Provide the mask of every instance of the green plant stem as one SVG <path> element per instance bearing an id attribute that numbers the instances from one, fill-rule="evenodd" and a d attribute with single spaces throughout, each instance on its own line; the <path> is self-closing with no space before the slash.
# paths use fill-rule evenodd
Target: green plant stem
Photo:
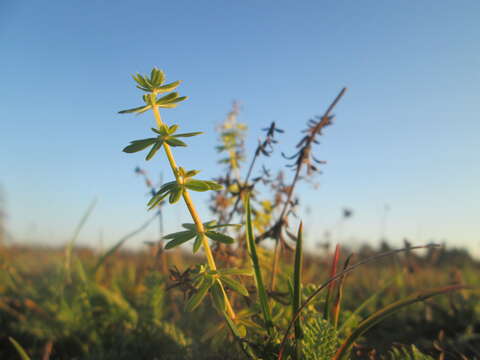
<path id="1" fill-rule="evenodd" d="M 196 226 L 198 234 L 200 234 L 202 243 L 210 270 L 215 271 L 217 270 L 216 264 L 209 244 L 205 234 L 205 230 L 203 224 L 187 189 L 183 190 L 183 198 L 191 216 Z M 178 167 L 169 145 L 165 142 L 163 146 L 171 168 L 178 183 L 180 180 L 177 171 Z M 156 94 L 152 92 L 151 97 L 152 108 L 158 128 L 164 125 L 157 105 L 156 104 Z M 227 313 L 231 319 L 235 319 L 236 317 L 235 313 L 232 307 L 222 284 L 220 283 L 221 288 L 224 295 Z"/>

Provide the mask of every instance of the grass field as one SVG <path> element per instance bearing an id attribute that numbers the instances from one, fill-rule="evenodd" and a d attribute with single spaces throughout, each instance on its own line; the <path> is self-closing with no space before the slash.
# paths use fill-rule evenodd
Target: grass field
<path id="1" fill-rule="evenodd" d="M 1 248 L 0 306 L 1 336 L 0 355 L 2 359 L 21 358 L 7 338 L 14 338 L 33 359 L 229 359 L 244 358 L 235 340 L 226 328 L 223 320 L 207 301 L 192 313 L 185 312 L 185 296 L 189 293 L 191 285 L 186 277 L 174 279 L 175 273 L 164 274 L 158 259 L 147 252 L 121 252 L 112 256 L 95 272 L 99 255 L 88 249 L 74 251 L 71 269 L 66 269 L 63 249 L 53 249 L 22 247 Z M 434 359 L 479 359 L 480 337 L 479 290 L 465 290 L 445 295 L 402 309 L 369 330 L 355 345 L 351 358 L 402 358 L 423 359 L 427 356 L 392 355 L 393 348 L 413 344 Z M 436 249 L 422 257 L 401 255 L 371 264 L 350 274 L 345 280 L 343 297 L 337 329 L 339 342 L 364 319 L 377 310 L 418 290 L 462 282 L 477 288 L 479 264 L 469 259 L 464 253 Z M 332 254 L 321 257 L 305 257 L 303 276 L 305 296 L 329 276 Z M 277 293 L 270 295 L 279 331 L 284 331 L 291 313 L 288 309 L 288 280 L 280 275 Z M 167 255 L 168 265 L 182 273 L 201 260 L 178 250 Z M 308 309 L 310 316 L 324 312 L 325 294 Z M 249 330 L 249 337 L 260 343 L 266 335 L 263 329 L 258 325 Z M 287 256 L 281 266 L 281 275 L 293 272 L 292 256 Z M 239 296 L 232 300 L 235 306 L 247 305 L 251 302 L 247 297 Z M 250 281 L 244 283 L 251 295 L 255 297 L 255 287 Z M 265 251 L 260 256 L 266 262 L 272 254 Z M 357 260 L 372 254 L 366 251 L 357 255 Z"/>
<path id="2" fill-rule="evenodd" d="M 142 106 L 120 111 L 122 115 L 152 112 L 155 125 L 148 138 L 132 141 L 122 150 L 128 154 L 146 151 L 146 160 L 162 158 L 173 180 L 156 186 L 141 167 L 135 170 L 145 181 L 151 195 L 148 205 L 162 225 L 162 215 L 170 203 L 183 203 L 193 223 L 178 224 L 183 230 L 158 237 L 146 246 L 144 252 L 123 252 L 122 247 L 132 234 L 125 237 L 103 253 L 77 248 L 75 242 L 94 205 L 89 208 L 64 248 L 53 249 L 2 245 L 0 251 L 0 358 L 5 359 L 240 359 L 290 360 L 403 359 L 480 359 L 479 264 L 463 251 L 443 248 L 433 244 L 412 246 L 406 241 L 403 249 L 394 249 L 384 242 L 379 249 L 364 247 L 355 252 L 331 243 L 315 256 L 304 251 L 303 224 L 295 218 L 301 200 L 295 189 L 300 182 L 308 182 L 324 163 L 313 154 L 325 129 L 333 123 L 333 111 L 347 91 L 342 89 L 322 114 L 308 121 L 291 156 L 283 155 L 292 171 L 267 169 L 259 163 L 276 151 L 277 138 L 284 133 L 274 122 L 268 125 L 247 166 L 245 151 L 246 126 L 237 121 L 239 106 L 234 106 L 219 130 L 220 175 L 215 180 L 195 178 L 200 170 L 189 170 L 177 164 L 175 147 L 187 147 L 187 139 L 202 132 L 178 133 L 179 126 L 165 123 L 159 110 L 173 108 L 188 98 L 174 91 L 180 84 L 179 80 L 166 84 L 164 71 L 154 68 L 149 75 L 133 75 L 137 88 L 144 92 Z M 199 212 L 189 193 L 192 192 L 210 192 L 210 211 L 206 214 Z M 344 210 L 342 221 L 352 216 L 351 210 Z"/>

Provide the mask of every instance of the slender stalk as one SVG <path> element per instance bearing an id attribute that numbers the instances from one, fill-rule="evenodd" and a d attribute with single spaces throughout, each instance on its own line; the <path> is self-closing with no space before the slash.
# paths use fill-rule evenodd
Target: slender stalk
<path id="1" fill-rule="evenodd" d="M 211 249 L 205 234 L 205 230 L 203 224 L 187 189 L 183 190 L 183 199 L 196 226 L 198 234 L 200 234 L 202 243 L 210 270 L 215 271 L 217 268 Z M 169 163 L 176 180 L 180 181 L 177 171 L 178 167 L 169 145 L 164 142 L 163 147 Z M 150 93 L 152 108 L 158 128 L 164 124 L 161 117 L 158 107 L 156 104 L 156 93 Z M 226 307 L 227 312 L 230 318 L 235 319 L 236 317 L 235 313 L 231 305 L 223 286 L 220 281 L 221 288 L 225 299 Z"/>
<path id="2" fill-rule="evenodd" d="M 347 90 L 347 88 L 343 88 L 327 109 L 319 122 L 309 130 L 309 134 L 305 139 L 304 144 L 298 154 L 298 158 L 296 164 L 296 169 L 294 177 L 288 191 L 287 198 L 278 220 L 274 227 L 279 227 L 280 231 L 288 215 L 287 211 L 291 205 L 291 201 L 295 187 L 300 177 L 300 173 L 304 165 L 307 164 L 311 147 L 315 142 L 316 137 L 324 127 L 330 124 L 330 114 Z M 277 274 L 281 250 L 281 246 L 282 238 L 275 238 L 275 245 L 274 258 L 272 263 L 271 280 L 271 291 L 273 291 L 275 286 L 276 272 Z"/>

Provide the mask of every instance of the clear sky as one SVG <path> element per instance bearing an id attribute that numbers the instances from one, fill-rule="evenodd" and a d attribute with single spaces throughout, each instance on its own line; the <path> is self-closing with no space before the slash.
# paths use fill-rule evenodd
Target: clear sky
<path id="1" fill-rule="evenodd" d="M 136 117 L 116 114 L 118 110 L 141 105 L 140 92 L 136 90 L 129 74 L 149 71 L 153 65 L 165 70 L 168 80 L 184 80 L 179 92 L 191 98 L 176 109 L 164 111 L 165 122 L 178 123 L 184 131 L 206 131 L 205 135 L 190 140 L 191 148 L 176 150 L 179 162 L 189 168 L 202 168 L 204 179 L 218 175 L 215 126 L 224 118 L 233 99 L 239 100 L 243 107 L 240 120 L 249 125 L 249 145 L 252 150 L 263 126 L 274 120 L 286 131 L 277 149 L 291 154 L 306 119 L 321 113 L 344 85 L 350 89 L 335 111 L 337 119 L 314 152 L 328 162 L 318 180 L 319 189 L 304 185 L 298 189 L 306 210 L 303 215 L 311 244 L 326 230 L 333 230 L 341 242 L 379 241 L 386 203 L 390 209 L 386 217 L 385 234 L 398 245 L 405 236 L 415 243 L 446 239 L 448 244 L 480 251 L 480 169 L 479 165 L 480 121 L 480 1 L 147 1 L 22 1 L 4 0 L 0 2 L 0 181 L 6 197 L 7 225 L 16 240 L 61 244 L 67 240 L 88 204 L 97 196 L 98 204 L 80 239 L 96 247 L 101 236 L 108 245 L 146 220 L 146 189 L 133 170 L 139 164 L 155 175 L 163 171 L 168 180 L 170 175 L 161 156 L 146 166 L 141 155 L 127 155 L 120 151 L 131 140 L 145 137 L 154 123 L 150 114 Z M 167 231 L 177 231 L 178 221 L 188 219 L 182 204 L 167 208 Z M 344 206 L 354 209 L 354 217 L 340 228 L 336 225 Z M 130 241 L 136 245 L 155 234 L 155 227 Z M 273 168 L 284 163 L 276 157 L 267 164 Z M 205 203 L 206 195 L 195 195 L 196 201 Z"/>

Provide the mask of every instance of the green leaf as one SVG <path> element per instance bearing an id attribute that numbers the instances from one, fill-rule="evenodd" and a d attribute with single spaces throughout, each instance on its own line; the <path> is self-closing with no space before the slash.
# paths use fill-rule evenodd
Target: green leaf
<path id="1" fill-rule="evenodd" d="M 159 105 L 169 104 L 170 103 L 179 97 L 179 95 L 177 92 L 173 92 L 160 98 L 156 100 L 156 104 Z"/>
<path id="2" fill-rule="evenodd" d="M 193 247 L 193 253 L 195 254 L 200 248 L 202 244 L 201 237 L 199 236 L 198 235 L 195 239 L 195 241 Z"/>
<path id="3" fill-rule="evenodd" d="M 205 232 L 205 235 L 212 240 L 223 243 L 227 244 L 231 244 L 234 243 L 234 239 L 231 237 L 221 233 L 209 230 Z"/>
<path id="4" fill-rule="evenodd" d="M 196 224 L 192 223 L 183 223 L 182 226 L 183 227 L 189 230 L 194 231 L 196 232 L 197 230 Z"/>
<path id="5" fill-rule="evenodd" d="M 177 97 L 174 99 L 168 102 L 168 104 L 176 104 L 185 100 L 189 97 L 185 96 L 181 96 L 183 97 Z"/>
<path id="6" fill-rule="evenodd" d="M 186 100 L 189 97 L 184 96 L 183 97 L 179 97 L 166 103 L 160 104 L 158 104 L 159 107 L 164 108 L 173 108 L 177 107 L 179 102 Z"/>
<path id="7" fill-rule="evenodd" d="M 167 126 L 163 124 L 157 129 L 155 128 L 151 128 L 152 131 L 158 134 L 163 136 L 167 136 L 169 135 L 168 130 L 169 130 Z"/>
<path id="8" fill-rule="evenodd" d="M 152 198 L 148 203 L 149 208 L 154 206 L 159 202 L 172 190 L 176 187 L 177 187 L 177 183 L 176 181 L 173 181 L 163 184 L 159 190 Z"/>
<path id="9" fill-rule="evenodd" d="M 158 90 L 161 92 L 168 92 L 173 90 L 179 86 L 181 82 L 182 81 L 176 81 L 159 87 L 157 87 L 157 91 Z"/>
<path id="10" fill-rule="evenodd" d="M 179 105 L 174 103 L 170 103 L 168 104 L 158 105 L 158 107 L 163 108 L 168 108 L 170 109 L 175 108 Z"/>
<path id="11" fill-rule="evenodd" d="M 189 132 L 191 133 L 186 133 L 176 134 L 175 137 L 191 137 L 196 136 L 204 133 L 202 132 Z"/>
<path id="12" fill-rule="evenodd" d="M 147 91 L 151 91 L 151 87 L 150 85 L 143 76 L 137 73 L 136 75 L 132 75 L 133 79 L 142 87 L 147 89 Z"/>
<path id="13" fill-rule="evenodd" d="M 136 86 L 136 87 L 141 90 L 146 91 L 144 92 L 149 92 L 152 90 L 139 85 Z"/>
<path id="14" fill-rule="evenodd" d="M 178 125 L 174 124 L 175 125 L 171 125 L 168 129 L 167 131 L 168 135 L 170 135 L 174 134 L 179 127 Z"/>
<path id="15" fill-rule="evenodd" d="M 151 79 L 155 86 L 157 87 L 161 85 L 164 81 L 165 79 L 165 75 L 163 71 L 156 68 L 153 68 L 151 72 Z"/>
<path id="16" fill-rule="evenodd" d="M 260 304 L 262 311 L 264 322 L 267 328 L 268 335 L 272 335 L 273 324 L 266 290 L 264 284 L 257 253 L 252 221 L 251 216 L 250 198 L 248 194 L 245 198 L 244 208 L 246 213 L 247 243 L 247 248 L 254 270 L 254 277 Z"/>
<path id="17" fill-rule="evenodd" d="M 31 359 L 27 353 L 24 349 L 14 338 L 10 337 L 8 337 L 9 340 L 13 345 L 17 351 L 19 355 L 22 360 L 29 360 Z"/>
<path id="18" fill-rule="evenodd" d="M 298 231 L 297 242 L 295 252 L 294 272 L 293 277 L 293 293 L 292 310 L 292 314 L 295 315 L 299 309 L 301 304 L 302 274 L 303 252 L 303 225 L 301 222 Z M 298 355 L 301 345 L 300 340 L 303 336 L 303 334 L 300 317 L 298 317 L 295 322 L 295 346 Z"/>
<path id="19" fill-rule="evenodd" d="M 129 145 L 124 148 L 123 151 L 127 153 L 134 153 L 143 150 L 157 141 L 157 138 L 146 138 L 148 139 L 137 140 L 131 141 Z"/>
<path id="20" fill-rule="evenodd" d="M 124 110 L 117 112 L 120 114 L 135 113 L 139 113 L 139 114 L 144 112 L 150 109 L 151 107 L 151 105 L 145 105 L 147 106 L 142 106 L 135 108 Z"/>
<path id="21" fill-rule="evenodd" d="M 207 181 L 192 179 L 187 179 L 185 182 L 185 186 L 189 189 L 195 191 L 202 192 L 210 190 L 210 187 Z"/>
<path id="22" fill-rule="evenodd" d="M 210 190 L 216 190 L 214 191 L 222 190 L 223 188 L 223 186 L 219 184 L 214 181 L 203 181 L 208 184 Z"/>
<path id="23" fill-rule="evenodd" d="M 243 295 L 248 297 L 249 295 L 248 290 L 239 282 L 229 277 L 225 276 L 221 276 L 221 281 L 233 290 Z"/>
<path id="24" fill-rule="evenodd" d="M 169 137 L 171 138 L 166 138 L 165 141 L 168 145 L 175 147 L 181 147 L 179 146 L 185 147 L 188 145 L 184 142 L 180 140 L 173 137 Z"/>
<path id="25" fill-rule="evenodd" d="M 155 143 L 155 144 L 149 152 L 146 157 L 146 159 L 147 161 L 153 158 L 154 156 L 161 147 L 163 143 L 163 141 L 159 141 Z"/>
<path id="26" fill-rule="evenodd" d="M 186 310 L 188 311 L 192 311 L 197 307 L 198 307 L 205 297 L 207 293 L 210 288 L 214 284 L 214 280 L 212 276 L 206 276 L 204 281 L 201 286 L 195 294 L 187 301 L 186 306 Z"/>
<path id="27" fill-rule="evenodd" d="M 188 230 L 184 231 L 182 231 L 169 234 L 164 236 L 163 239 L 168 239 L 166 240 L 174 239 L 178 237 L 180 237 L 184 236 L 188 234 L 193 234 L 192 237 L 196 235 L 195 234 L 194 231 Z"/>
<path id="28" fill-rule="evenodd" d="M 193 232 L 189 231 L 181 231 L 183 232 L 179 232 L 171 234 L 170 234 L 164 237 L 166 239 L 174 239 L 172 240 L 166 244 L 165 249 L 170 249 L 180 245 L 188 241 L 196 236 L 197 235 Z"/>
<path id="29" fill-rule="evenodd" d="M 179 201 L 183 193 L 184 189 L 184 187 L 182 186 L 176 186 L 178 187 L 170 192 L 169 201 L 170 204 L 173 204 Z"/>
<path id="30" fill-rule="evenodd" d="M 211 288 L 211 292 L 213 303 L 216 309 L 222 314 L 224 313 L 226 307 L 225 300 L 221 287 L 217 279 Z"/>
<path id="31" fill-rule="evenodd" d="M 188 178 L 192 177 L 198 174 L 199 172 L 200 174 L 200 170 L 190 170 L 186 172 L 184 176 Z"/>

